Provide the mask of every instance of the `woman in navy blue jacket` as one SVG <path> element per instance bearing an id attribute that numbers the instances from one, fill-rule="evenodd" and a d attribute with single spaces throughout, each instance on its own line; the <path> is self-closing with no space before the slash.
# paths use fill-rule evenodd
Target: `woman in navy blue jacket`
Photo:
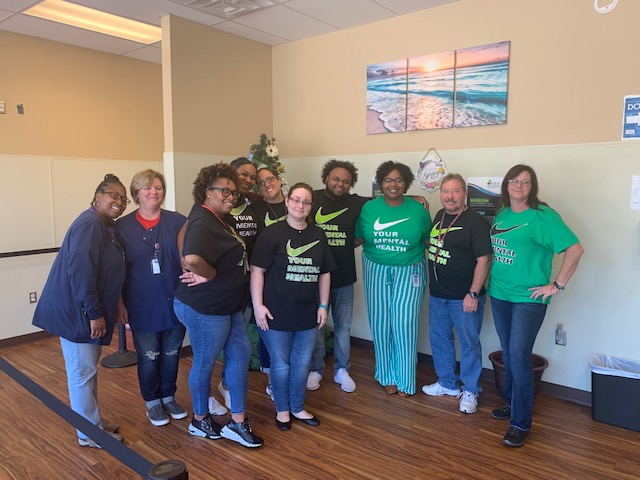
<path id="1" fill-rule="evenodd" d="M 121 215 L 130 201 L 127 197 L 125 188 L 116 175 L 108 174 L 96 189 L 91 206 L 74 221 L 67 232 L 54 262 L 34 315 L 33 324 L 60 338 L 67 376 L 71 408 L 89 421 L 109 432 L 121 442 L 122 436 L 115 434 L 119 426 L 101 420 L 97 398 L 97 365 L 103 345 L 110 345 L 125 277 L 124 251 L 114 234 L 113 221 Z M 97 444 L 78 431 L 79 442 L 81 446 L 97 447 Z"/>
<path id="2" fill-rule="evenodd" d="M 138 209 L 116 222 L 116 231 L 125 249 L 127 274 L 123 294 L 123 299 L 138 358 L 138 376 L 141 393 L 145 402 L 147 418 L 155 427 L 169 424 L 169 416 L 175 419 L 185 418 L 188 414 L 175 400 L 180 349 L 185 335 L 185 328 L 178 320 L 173 309 L 173 295 L 182 273 L 177 237 L 186 220 L 185 216 L 161 208 L 166 193 L 166 184 L 163 174 L 148 168 L 135 174 L 131 182 L 130 192 L 135 203 L 139 205 Z"/>

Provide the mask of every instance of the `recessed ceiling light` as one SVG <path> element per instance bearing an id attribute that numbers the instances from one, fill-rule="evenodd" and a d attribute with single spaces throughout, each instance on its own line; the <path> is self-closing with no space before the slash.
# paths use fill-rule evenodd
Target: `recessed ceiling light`
<path id="1" fill-rule="evenodd" d="M 46 0 L 21 13 L 89 30 L 145 44 L 150 44 L 161 41 L 161 31 L 159 27 L 147 24 L 61 0 Z"/>

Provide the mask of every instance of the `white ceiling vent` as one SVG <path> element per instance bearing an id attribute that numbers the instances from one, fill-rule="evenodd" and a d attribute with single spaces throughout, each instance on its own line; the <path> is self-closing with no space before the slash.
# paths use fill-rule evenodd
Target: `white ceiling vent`
<path id="1" fill-rule="evenodd" d="M 234 18 L 244 14 L 275 5 L 283 3 L 283 0 L 192 0 L 169 0 L 173 3 L 179 4 L 208 14 L 228 19 Z"/>

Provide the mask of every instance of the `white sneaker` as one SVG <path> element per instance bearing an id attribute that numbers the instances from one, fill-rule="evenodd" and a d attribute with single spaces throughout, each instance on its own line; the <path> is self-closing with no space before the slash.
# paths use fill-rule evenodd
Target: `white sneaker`
<path id="1" fill-rule="evenodd" d="M 356 388 L 356 384 L 350 376 L 348 372 L 345 368 L 340 368 L 334 376 L 334 381 L 340 385 L 342 390 L 349 393 L 354 392 Z"/>
<path id="2" fill-rule="evenodd" d="M 460 405 L 459 410 L 464 413 L 471 414 L 475 413 L 477 411 L 478 399 L 478 394 L 473 392 L 467 391 L 463 391 L 460 397 Z"/>
<path id="3" fill-rule="evenodd" d="M 225 388 L 223 383 L 221 381 L 218 386 L 218 390 L 222 396 L 224 401 L 224 404 L 228 410 L 229 408 L 230 410 L 231 406 L 230 395 L 229 390 Z"/>
<path id="4" fill-rule="evenodd" d="M 310 371 L 307 381 L 306 385 L 306 389 L 312 391 L 314 391 L 320 388 L 320 382 L 322 378 L 321 374 L 315 371 Z"/>
<path id="5" fill-rule="evenodd" d="M 424 385 L 422 388 L 422 392 L 428 395 L 433 396 L 442 396 L 444 395 L 455 396 L 457 397 L 461 395 L 461 390 L 458 388 L 454 389 L 450 389 L 446 388 L 437 382 L 430 385 Z"/>
<path id="6" fill-rule="evenodd" d="M 218 402 L 213 396 L 210 396 L 208 400 L 208 406 L 209 412 L 213 415 L 219 416 L 220 415 L 224 415 L 228 413 L 228 409 L 223 405 Z"/>
<path id="7" fill-rule="evenodd" d="M 269 395 L 272 401 L 275 402 L 273 395 L 273 393 L 271 385 L 269 383 L 266 388 L 265 390 L 267 394 L 268 395 Z"/>

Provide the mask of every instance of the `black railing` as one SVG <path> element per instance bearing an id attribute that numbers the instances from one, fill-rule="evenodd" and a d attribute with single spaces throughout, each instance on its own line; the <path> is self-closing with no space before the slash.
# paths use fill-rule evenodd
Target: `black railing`
<path id="1" fill-rule="evenodd" d="M 40 254 L 57 253 L 61 248 L 57 247 L 55 248 L 40 249 L 34 250 L 29 250 L 10 252 L 0 253 L 0 258 L 7 258 L 25 256 L 36 255 Z"/>

